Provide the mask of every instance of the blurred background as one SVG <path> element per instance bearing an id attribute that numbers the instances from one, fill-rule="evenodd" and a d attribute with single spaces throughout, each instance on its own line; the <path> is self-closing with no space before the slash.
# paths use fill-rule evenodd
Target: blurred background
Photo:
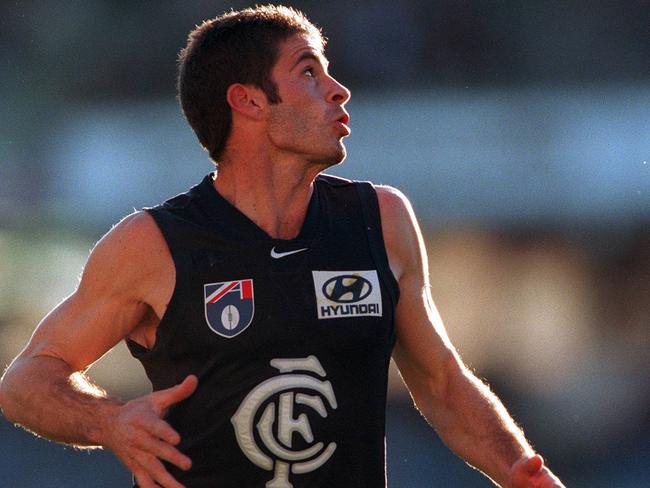
<path id="1" fill-rule="evenodd" d="M 328 50 L 333 74 L 351 89 L 352 136 L 347 140 L 348 160 L 331 173 L 397 186 L 411 199 L 426 234 L 433 294 L 453 340 L 466 361 L 493 386 L 551 466 L 570 487 L 650 487 L 650 163 L 650 2 L 644 0 L 517 2 L 513 0 L 482 2 L 469 0 L 311 1 L 286 2 L 305 11 L 330 39 Z M 0 365 L 4 368 L 24 345 L 41 317 L 73 289 L 93 243 L 125 214 L 185 190 L 212 168 L 175 101 L 176 56 L 194 25 L 225 10 L 251 5 L 247 2 L 82 0 L 60 2 L 4 0 L 0 5 Z M 10 425 L 0 415 L 0 477 L 3 488 L 129 487 L 130 476 L 108 452 L 80 452 L 44 441 Z M 392 375 L 387 438 L 389 487 L 488 487 L 492 484 L 449 453 L 414 409 L 396 373 Z M 110 393 L 127 400 L 150 389 L 139 365 L 119 346 L 90 371 Z"/>

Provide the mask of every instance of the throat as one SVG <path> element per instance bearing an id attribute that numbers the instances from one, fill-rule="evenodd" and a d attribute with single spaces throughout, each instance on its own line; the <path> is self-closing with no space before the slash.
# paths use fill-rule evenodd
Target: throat
<path id="1" fill-rule="evenodd" d="M 272 239 L 285 240 L 295 239 L 312 218 L 312 200 L 316 200 L 314 180 L 301 181 L 297 184 L 288 186 L 275 184 L 271 182 L 263 187 L 258 186 L 252 187 L 250 186 L 243 191 L 236 186 L 219 185 L 221 175 L 218 176 L 215 187 L 222 197 L 242 213 L 260 229 Z"/>
<path id="2" fill-rule="evenodd" d="M 306 216 L 306 212 L 301 216 L 291 218 L 287 215 L 279 215 L 271 216 L 267 219 L 260 219 L 260 221 L 253 220 L 270 238 L 281 240 L 288 240 L 295 239 L 301 232 Z"/>

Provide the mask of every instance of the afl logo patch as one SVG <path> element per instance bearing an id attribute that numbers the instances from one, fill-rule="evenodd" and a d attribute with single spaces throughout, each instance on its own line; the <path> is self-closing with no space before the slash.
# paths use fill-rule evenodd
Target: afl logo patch
<path id="1" fill-rule="evenodd" d="M 325 319 L 343 318 L 353 316 L 382 316 L 382 300 L 377 270 L 363 270 L 361 271 L 312 271 L 316 296 L 318 319 Z"/>
<path id="2" fill-rule="evenodd" d="M 244 331 L 251 324 L 254 313 L 254 295 L 252 278 L 234 281 L 204 284 L 204 307 L 206 322 L 212 331 L 225 338 L 232 338 Z"/>

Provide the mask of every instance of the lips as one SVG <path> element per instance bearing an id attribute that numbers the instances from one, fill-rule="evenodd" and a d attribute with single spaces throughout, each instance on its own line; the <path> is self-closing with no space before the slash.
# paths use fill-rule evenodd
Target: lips
<path id="1" fill-rule="evenodd" d="M 335 122 L 339 124 L 339 126 L 342 130 L 344 135 L 344 137 L 349 135 L 351 134 L 351 130 L 349 126 L 350 120 L 350 116 L 345 112 L 343 112 L 336 120 Z"/>
<path id="2" fill-rule="evenodd" d="M 346 113 L 343 113 L 337 120 L 337 121 L 347 126 L 348 125 L 349 125 L 350 120 L 350 116 Z"/>

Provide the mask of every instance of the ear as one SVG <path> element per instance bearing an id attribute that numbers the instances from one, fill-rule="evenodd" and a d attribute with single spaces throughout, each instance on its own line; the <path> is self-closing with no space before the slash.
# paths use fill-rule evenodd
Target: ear
<path id="1" fill-rule="evenodd" d="M 269 104 L 263 91 L 251 85 L 247 85 L 236 83 L 228 87 L 226 96 L 228 103 L 233 111 L 241 114 L 247 117 L 258 119 L 262 117 L 264 109 Z"/>

